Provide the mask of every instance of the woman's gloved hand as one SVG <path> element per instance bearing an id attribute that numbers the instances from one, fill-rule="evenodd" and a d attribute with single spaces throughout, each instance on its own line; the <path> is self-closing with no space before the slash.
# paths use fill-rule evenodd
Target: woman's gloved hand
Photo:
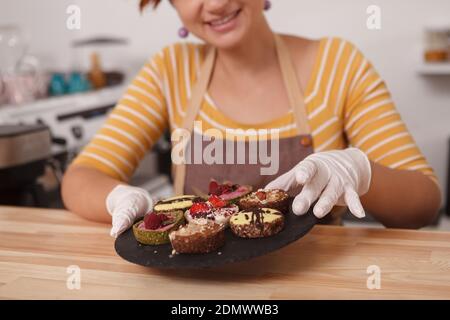
<path id="1" fill-rule="evenodd" d="M 356 148 L 347 148 L 349 149 L 322 152 L 310 155 L 289 171 L 268 184 L 265 189 L 282 189 L 286 191 L 299 185 L 303 186 L 302 190 L 295 198 L 292 205 L 293 212 L 297 215 L 302 215 L 306 213 L 313 202 L 319 199 L 313 209 L 314 216 L 322 218 L 330 212 L 335 205 L 342 206 L 348 206 L 349 210 L 357 217 L 361 218 L 365 216 L 364 210 L 359 198 L 369 190 L 371 179 L 371 165 L 367 156 L 360 150 Z"/>
<path id="2" fill-rule="evenodd" d="M 106 201 L 107 210 L 112 217 L 112 221 L 111 236 L 116 238 L 123 232 L 133 225 L 135 220 L 144 216 L 148 212 L 153 209 L 153 201 L 152 199 L 146 190 L 140 188 L 124 185 L 118 185 L 108 194 Z"/>

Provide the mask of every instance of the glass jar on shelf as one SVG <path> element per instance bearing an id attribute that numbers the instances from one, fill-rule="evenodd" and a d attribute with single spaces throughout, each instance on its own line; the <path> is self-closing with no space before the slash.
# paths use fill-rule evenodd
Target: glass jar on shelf
<path id="1" fill-rule="evenodd" d="M 430 26 L 425 29 L 425 51 L 424 56 L 425 62 L 429 63 L 444 62 L 448 61 L 450 56 L 450 26 L 440 25 L 436 25 L 434 26 Z"/>

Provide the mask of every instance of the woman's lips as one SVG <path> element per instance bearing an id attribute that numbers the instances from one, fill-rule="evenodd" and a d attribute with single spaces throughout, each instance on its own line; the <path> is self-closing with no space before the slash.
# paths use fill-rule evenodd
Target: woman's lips
<path id="1" fill-rule="evenodd" d="M 223 32 L 228 31 L 234 28 L 237 18 L 242 10 L 239 9 L 223 17 L 224 18 L 217 19 L 207 22 L 207 25 L 212 29 L 217 32 Z"/>

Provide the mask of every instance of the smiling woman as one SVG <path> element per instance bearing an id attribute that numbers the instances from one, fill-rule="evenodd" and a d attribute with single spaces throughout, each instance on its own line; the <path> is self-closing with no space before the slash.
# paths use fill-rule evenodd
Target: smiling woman
<path id="1" fill-rule="evenodd" d="M 298 215 L 306 214 L 310 208 L 318 218 L 331 217 L 335 223 L 334 208 L 347 206 L 356 217 L 363 217 L 366 209 L 379 221 L 387 226 L 417 228 L 430 223 L 436 216 L 440 203 L 440 191 L 434 172 L 417 146 L 397 110 L 388 88 L 376 69 L 357 47 L 348 41 L 335 37 L 317 39 L 275 34 L 264 14 L 265 0 L 170 0 L 171 4 L 186 29 L 204 43 L 183 42 L 169 45 L 152 56 L 143 67 L 95 137 L 80 154 L 66 174 L 63 183 L 63 198 L 67 207 L 77 213 L 93 220 L 113 220 L 112 235 L 116 236 L 128 228 L 133 220 L 152 209 L 151 196 L 144 190 L 125 185 L 144 156 L 167 129 L 173 134 L 180 128 L 189 132 L 194 141 L 212 141 L 209 133 L 215 128 L 223 138 L 230 132 L 250 147 L 252 139 L 264 140 L 264 136 L 246 134 L 263 130 L 277 130 L 279 137 L 278 171 L 270 175 L 261 174 L 264 163 L 237 162 L 232 151 L 222 157 L 232 161 L 221 164 L 200 161 L 179 166 L 175 176 L 176 193 L 205 193 L 211 178 L 221 181 L 229 180 L 241 185 L 251 185 L 255 188 L 283 189 L 295 196 L 291 210 Z M 161 0 L 141 0 L 141 9 L 149 5 L 157 6 Z M 231 143 L 229 150 L 238 150 L 233 141 L 226 138 L 220 144 Z M 194 121 L 202 122 L 202 129 L 196 129 Z"/>

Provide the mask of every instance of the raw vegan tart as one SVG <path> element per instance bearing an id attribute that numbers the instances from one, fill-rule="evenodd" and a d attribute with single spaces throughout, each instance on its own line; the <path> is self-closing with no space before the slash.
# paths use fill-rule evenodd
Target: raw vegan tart
<path id="1" fill-rule="evenodd" d="M 162 213 L 152 212 L 146 215 L 143 220 L 141 220 L 133 225 L 133 232 L 136 239 L 139 243 L 147 245 L 157 245 L 169 243 L 169 233 L 177 228 L 184 223 L 184 212 L 180 210 L 176 210 L 174 211 L 169 211 Z"/>
<path id="2" fill-rule="evenodd" d="M 287 213 L 289 206 L 289 194 L 283 190 L 279 189 L 266 190 L 260 189 L 259 190 L 248 195 L 244 197 L 239 200 L 238 205 L 241 210 L 250 210 L 258 208 L 270 208 L 278 210 L 282 213 Z"/>
<path id="3" fill-rule="evenodd" d="M 223 200 L 227 201 L 231 203 L 237 202 L 239 199 L 248 194 L 252 192 L 252 187 L 248 185 L 244 185 L 234 184 L 226 180 L 223 184 L 219 184 L 216 180 L 212 179 L 209 184 L 209 195 L 213 195 L 217 196 Z"/>
<path id="4" fill-rule="evenodd" d="M 260 238 L 272 236 L 280 232 L 284 226 L 284 216 L 280 211 L 269 208 L 257 208 L 250 211 L 242 211 L 232 216 L 230 220 L 230 227 L 233 233 L 238 236 L 244 238 Z"/>
<path id="5" fill-rule="evenodd" d="M 178 253 L 197 254 L 214 252 L 225 244 L 225 226 L 211 222 L 204 225 L 202 225 L 191 223 L 175 231 L 171 232 L 169 236 L 173 249 Z"/>
<path id="6" fill-rule="evenodd" d="M 190 209 L 185 212 L 185 216 L 186 220 L 190 223 L 194 223 L 203 225 L 212 222 L 223 225 L 228 226 L 228 222 L 232 215 L 238 212 L 239 210 L 238 206 L 234 204 L 229 204 L 217 196 L 210 196 L 208 201 L 195 203 Z"/>
<path id="7" fill-rule="evenodd" d="M 199 197 L 194 195 L 182 195 L 184 196 L 180 196 L 168 198 L 157 202 L 154 207 L 153 210 L 156 212 L 164 212 L 176 210 L 180 210 L 184 211 L 190 208 L 195 202 L 201 201 L 203 200 Z"/>

